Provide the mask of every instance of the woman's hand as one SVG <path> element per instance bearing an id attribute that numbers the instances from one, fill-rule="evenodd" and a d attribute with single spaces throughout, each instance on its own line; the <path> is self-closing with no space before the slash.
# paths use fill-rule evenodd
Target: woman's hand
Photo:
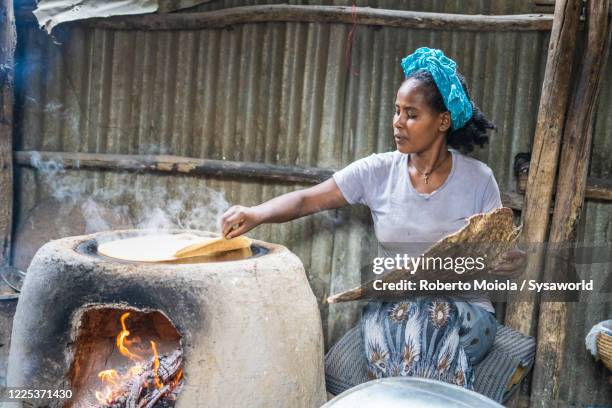
<path id="1" fill-rule="evenodd" d="M 263 223 L 280 223 L 289 221 L 324 210 L 339 208 L 348 204 L 332 177 L 331 178 L 323 182 L 307 189 L 295 191 L 281 195 L 255 207 L 233 206 L 224 213 L 221 219 L 221 231 L 226 238 L 230 239 L 245 233 Z"/>
<path id="2" fill-rule="evenodd" d="M 247 207 L 236 205 L 229 208 L 221 217 L 221 228 L 223 236 L 230 239 L 243 234 L 254 228 L 262 223 L 262 218 L 256 207 Z"/>
<path id="3" fill-rule="evenodd" d="M 527 257 L 525 252 L 517 248 L 504 252 L 501 256 L 502 262 L 494 266 L 494 267 L 490 272 L 490 274 L 500 276 L 511 278 L 515 278 L 521 275 L 524 271 L 527 264 Z"/>

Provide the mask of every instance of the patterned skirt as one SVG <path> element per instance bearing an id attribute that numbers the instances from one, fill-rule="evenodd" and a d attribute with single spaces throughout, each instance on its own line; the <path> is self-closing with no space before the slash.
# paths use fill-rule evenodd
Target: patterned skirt
<path id="1" fill-rule="evenodd" d="M 361 327 L 364 339 L 368 370 L 368 376 L 372 379 L 396 376 L 415 376 L 439 380 L 458 385 L 473 390 L 473 371 L 472 366 L 481 360 L 493 344 L 497 325 L 494 315 L 481 307 L 467 303 L 446 298 L 419 297 L 406 302 L 371 302 L 365 306 L 361 323 Z"/>

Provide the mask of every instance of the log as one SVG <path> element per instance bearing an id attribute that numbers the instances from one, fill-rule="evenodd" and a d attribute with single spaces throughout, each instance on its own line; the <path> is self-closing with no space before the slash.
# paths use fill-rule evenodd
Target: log
<path id="1" fill-rule="evenodd" d="M 608 179 L 593 177 L 587 177 L 586 181 L 585 194 L 585 199 L 604 201 L 612 201 L 612 180 Z M 523 173 L 519 175 L 518 186 L 519 193 L 524 194 L 527 185 L 528 173 Z"/>
<path id="2" fill-rule="evenodd" d="M 163 383 L 167 383 L 175 377 L 182 363 L 182 349 L 174 350 L 169 356 L 160 358 L 160 365 L 158 369 L 158 375 L 160 379 Z"/>
<path id="3" fill-rule="evenodd" d="M 165 172 L 190 175 L 204 175 L 216 177 L 240 177 L 264 179 L 280 182 L 318 183 L 331 177 L 334 171 L 312 167 L 277 165 L 259 163 L 204 159 L 165 155 L 133 155 L 82 153 L 16 151 L 15 156 L 16 162 L 21 165 L 33 166 L 33 160 L 53 161 L 67 169 L 97 169 L 136 172 Z"/>
<path id="4" fill-rule="evenodd" d="M 13 174 L 12 151 L 14 84 L 14 53 L 16 42 L 16 32 L 12 0 L 0 0 L 0 265 L 7 263 L 10 258 L 13 200 Z"/>
<path id="5" fill-rule="evenodd" d="M 166 394 L 170 389 L 171 384 L 166 384 L 160 389 L 156 389 L 152 392 L 150 397 L 148 399 L 144 400 L 140 403 L 138 408 L 153 408 L 160 398 Z"/>
<path id="6" fill-rule="evenodd" d="M 586 183 L 585 197 L 593 200 L 612 201 L 612 180 L 608 179 L 596 178 L 592 177 L 588 177 Z"/>
<path id="7" fill-rule="evenodd" d="M 562 131 L 570 93 L 572 63 L 575 51 L 579 25 L 581 0 L 558 0 L 556 5 L 536 126 L 533 145 L 528 182 L 522 215 L 523 223 L 522 241 L 526 243 L 544 243 L 547 237 L 549 216 L 558 163 Z M 534 335 L 536 326 L 536 296 L 526 301 L 509 303 L 506 312 L 506 324 L 525 334 Z M 540 279 L 543 257 L 538 255 L 530 257 L 523 279 Z"/>
<path id="8" fill-rule="evenodd" d="M 174 350 L 170 355 L 160 357 L 160 365 L 158 371 L 159 378 L 164 384 L 163 388 L 158 389 L 149 384 L 149 380 L 153 373 L 154 362 L 152 360 L 147 363 L 144 370 L 125 390 L 126 395 L 116 398 L 125 398 L 125 408 L 146 408 L 153 407 L 158 401 L 161 398 L 178 386 L 178 382 L 174 381 L 182 362 L 182 349 Z M 146 394 L 141 395 L 144 389 Z"/>
<path id="9" fill-rule="evenodd" d="M 563 135 L 563 144 L 560 162 L 564 164 L 559 170 L 555 203 L 549 240 L 552 243 L 575 242 L 577 225 L 587 190 L 587 178 L 594 126 L 594 114 L 598 95 L 611 43 L 610 19 L 608 14 L 610 6 L 608 1 L 589 1 L 587 5 L 587 43 L 580 70 L 577 85 L 573 93 Z M 566 331 L 568 315 L 568 302 L 542 302 L 538 327 L 538 343 L 533 376 L 531 401 L 532 407 L 549 407 L 552 401 L 560 400 L 560 383 L 563 367 L 563 356 L 566 352 Z M 543 274 L 546 281 L 556 281 L 566 278 L 557 274 L 561 270 L 558 257 L 549 257 Z"/>
<path id="10" fill-rule="evenodd" d="M 549 14 L 490 15 L 454 14 L 381 9 L 361 7 L 329 6 L 295 5 L 277 4 L 279 5 L 260 5 L 237 7 L 205 12 L 158 14 L 151 14 L 132 16 L 119 16 L 86 20 L 75 23 L 97 28 L 127 30 L 192 30 L 230 27 L 236 25 L 250 23 L 285 22 L 336 23 L 423 29 L 477 31 L 551 31 L 553 17 Z M 36 21 L 31 13 L 25 10 L 19 14 L 20 22 Z"/>
<path id="11" fill-rule="evenodd" d="M 91 169 L 132 172 L 167 172 L 177 174 L 206 175 L 216 177 L 242 177 L 281 182 L 289 182 L 309 184 L 317 184 L 331 177 L 336 170 L 314 167 L 292 166 L 258 163 L 203 159 L 163 155 L 134 155 L 58 152 L 15 151 L 15 161 L 17 165 L 34 167 L 37 160 L 48 161 L 52 160 L 64 169 Z M 521 195 L 511 192 L 501 192 L 503 206 L 521 211 L 523 199 Z"/>

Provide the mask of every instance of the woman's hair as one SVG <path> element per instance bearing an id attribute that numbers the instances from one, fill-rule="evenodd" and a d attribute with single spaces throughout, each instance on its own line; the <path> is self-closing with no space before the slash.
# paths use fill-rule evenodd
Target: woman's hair
<path id="1" fill-rule="evenodd" d="M 446 136 L 447 142 L 450 146 L 466 153 L 472 152 L 475 144 L 482 147 L 487 143 L 489 138 L 487 134 L 488 129 L 496 130 L 497 128 L 492 122 L 485 118 L 481 111 L 473 103 L 473 111 L 472 116 L 469 120 L 463 127 L 454 130 L 450 129 Z M 428 104 L 437 112 L 444 112 L 448 110 L 445 105 L 441 94 L 430 72 L 419 70 L 411 74 L 406 80 L 411 79 L 415 79 L 421 82 L 425 91 L 425 97 Z M 460 73 L 456 73 L 466 94 L 470 98 L 469 92 L 464 78 Z"/>

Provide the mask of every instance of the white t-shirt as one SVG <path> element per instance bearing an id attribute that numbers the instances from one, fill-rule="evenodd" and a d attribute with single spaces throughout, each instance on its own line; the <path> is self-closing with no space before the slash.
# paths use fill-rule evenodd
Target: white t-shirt
<path id="1" fill-rule="evenodd" d="M 394 256 L 397 243 L 412 243 L 405 252 L 410 256 L 419 256 L 430 246 L 445 236 L 457 231 L 467 223 L 467 218 L 475 214 L 487 212 L 502 207 L 499 189 L 491 169 L 485 164 L 477 160 L 466 156 L 454 149 L 449 149 L 452 155 L 452 166 L 448 177 L 439 188 L 430 194 L 421 194 L 414 189 L 408 171 L 408 155 L 397 151 L 375 154 L 356 161 L 334 174 L 333 178 L 347 201 L 351 204 L 361 203 L 370 208 L 379 245 L 379 256 Z M 481 296 L 471 302 L 493 312 L 494 310 L 489 300 Z"/>

